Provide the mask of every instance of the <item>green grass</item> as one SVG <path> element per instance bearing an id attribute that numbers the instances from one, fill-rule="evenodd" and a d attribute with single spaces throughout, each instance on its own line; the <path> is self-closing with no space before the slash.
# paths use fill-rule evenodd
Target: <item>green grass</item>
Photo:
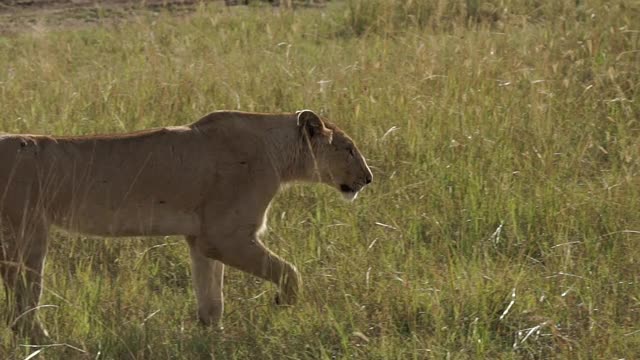
<path id="1" fill-rule="evenodd" d="M 47 27 L 0 38 L 0 129 L 7 132 L 78 134 L 128 131 L 150 127 L 187 123 L 212 110 L 287 111 L 308 108 L 324 113 L 351 134 L 371 163 L 375 182 L 352 204 L 344 203 L 335 191 L 319 186 L 295 186 L 275 198 L 264 242 L 301 269 L 306 290 L 298 306 L 284 309 L 273 306 L 274 287 L 234 270 L 227 271 L 224 333 L 199 327 L 196 320 L 186 245 L 179 237 L 139 239 L 97 239 L 57 232 L 52 235 L 43 303 L 57 306 L 42 309 L 40 314 L 59 345 L 42 350 L 47 358 L 154 359 L 252 359 L 597 358 L 640 358 L 640 6 L 634 1 L 566 1 L 558 2 L 492 1 L 424 2 L 407 0 L 331 2 L 326 8 L 280 12 L 267 6 L 223 8 L 220 4 L 202 6 L 190 15 L 148 14 L 81 28 Z M 0 358 L 20 359 L 33 352 L 0 328 Z"/>

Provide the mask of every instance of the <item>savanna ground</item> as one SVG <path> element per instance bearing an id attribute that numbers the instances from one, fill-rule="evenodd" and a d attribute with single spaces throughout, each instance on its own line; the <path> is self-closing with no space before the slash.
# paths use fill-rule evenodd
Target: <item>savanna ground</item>
<path id="1" fill-rule="evenodd" d="M 49 358 L 152 359 L 334 359 L 515 358 L 632 359 L 640 356 L 640 6 L 637 1 L 474 1 L 348 0 L 330 2 L 324 7 L 281 11 L 264 4 L 227 8 L 220 3 L 196 4 L 178 15 L 169 8 L 105 10 L 106 6 L 79 8 L 49 16 L 9 9 L 0 13 L 0 130 L 8 132 L 79 134 L 128 131 L 150 127 L 189 123 L 211 110 L 284 111 L 312 108 L 334 120 L 356 139 L 374 171 L 374 181 L 353 204 L 343 202 L 333 190 L 319 186 L 294 186 L 278 196 L 270 212 L 267 244 L 299 267 L 305 279 L 305 295 L 294 308 L 274 307 L 274 287 L 234 270 L 227 271 L 224 332 L 198 327 L 190 280 L 188 252 L 181 237 L 100 240 L 56 231 L 52 236 L 41 316 L 53 336 L 52 346 L 30 347 L 0 327 L 0 358 L 21 359 L 37 351 Z M 7 313 L 6 303 L 0 303 L 0 313 Z"/>

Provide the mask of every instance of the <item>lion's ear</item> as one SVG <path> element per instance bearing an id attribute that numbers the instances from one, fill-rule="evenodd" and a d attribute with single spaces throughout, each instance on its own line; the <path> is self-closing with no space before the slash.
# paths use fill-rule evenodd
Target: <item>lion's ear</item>
<path id="1" fill-rule="evenodd" d="M 325 126 L 323 122 L 317 114 L 310 110 L 301 110 L 296 112 L 297 116 L 297 121 L 298 125 L 302 129 L 306 130 L 310 138 L 318 134 L 327 135 L 327 132 L 330 132 Z"/>

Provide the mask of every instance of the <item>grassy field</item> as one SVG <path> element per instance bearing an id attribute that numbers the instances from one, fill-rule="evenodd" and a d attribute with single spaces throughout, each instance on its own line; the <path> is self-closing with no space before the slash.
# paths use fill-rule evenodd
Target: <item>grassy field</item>
<path id="1" fill-rule="evenodd" d="M 350 133 L 370 162 L 375 180 L 352 205 L 343 201 L 335 191 L 319 186 L 295 186 L 278 196 L 271 210 L 265 243 L 299 267 L 305 280 L 305 292 L 298 306 L 280 309 L 272 304 L 276 288 L 235 270 L 227 271 L 224 332 L 199 327 L 196 319 L 186 243 L 179 237 L 108 240 L 55 232 L 51 242 L 41 317 L 53 335 L 53 345 L 40 349 L 48 359 L 371 359 L 492 359 L 503 358 L 632 359 L 640 357 L 640 6 L 636 1 L 477 1 L 348 0 L 331 2 L 324 8 L 299 8 L 292 12 L 259 5 L 227 8 L 218 3 L 198 6 L 192 13 L 140 12 L 123 20 L 94 9 L 91 14 L 101 26 L 57 26 L 42 20 L 35 28 L 0 37 L 0 131 L 70 134 L 117 132 L 190 122 L 213 110 L 286 111 L 308 108 L 321 112 Z M 0 359 L 22 359 L 36 351 L 0 327 Z"/>

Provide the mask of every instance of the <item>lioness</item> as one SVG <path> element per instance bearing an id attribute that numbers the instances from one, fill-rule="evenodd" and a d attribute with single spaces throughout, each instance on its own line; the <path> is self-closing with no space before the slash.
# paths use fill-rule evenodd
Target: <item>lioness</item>
<path id="1" fill-rule="evenodd" d="M 7 292 L 15 296 L 12 326 L 17 331 L 29 331 L 35 338 L 48 335 L 33 315 L 41 294 L 43 265 L 47 248 L 47 233 L 51 225 L 91 235 L 118 236 L 185 235 L 190 249 L 193 279 L 200 322 L 218 326 L 223 312 L 223 273 L 225 264 L 280 285 L 279 302 L 292 304 L 300 290 L 301 278 L 295 267 L 266 248 L 259 238 L 270 202 L 283 184 L 295 181 L 321 182 L 337 189 L 348 199 L 354 199 L 360 190 L 372 181 L 372 174 L 364 158 L 350 138 L 334 125 L 322 119 L 309 109 L 295 113 L 267 114 L 236 112 L 214 112 L 187 126 L 168 127 L 127 134 L 74 137 L 56 137 L 32 135 L 0 135 L 0 270 Z"/>

